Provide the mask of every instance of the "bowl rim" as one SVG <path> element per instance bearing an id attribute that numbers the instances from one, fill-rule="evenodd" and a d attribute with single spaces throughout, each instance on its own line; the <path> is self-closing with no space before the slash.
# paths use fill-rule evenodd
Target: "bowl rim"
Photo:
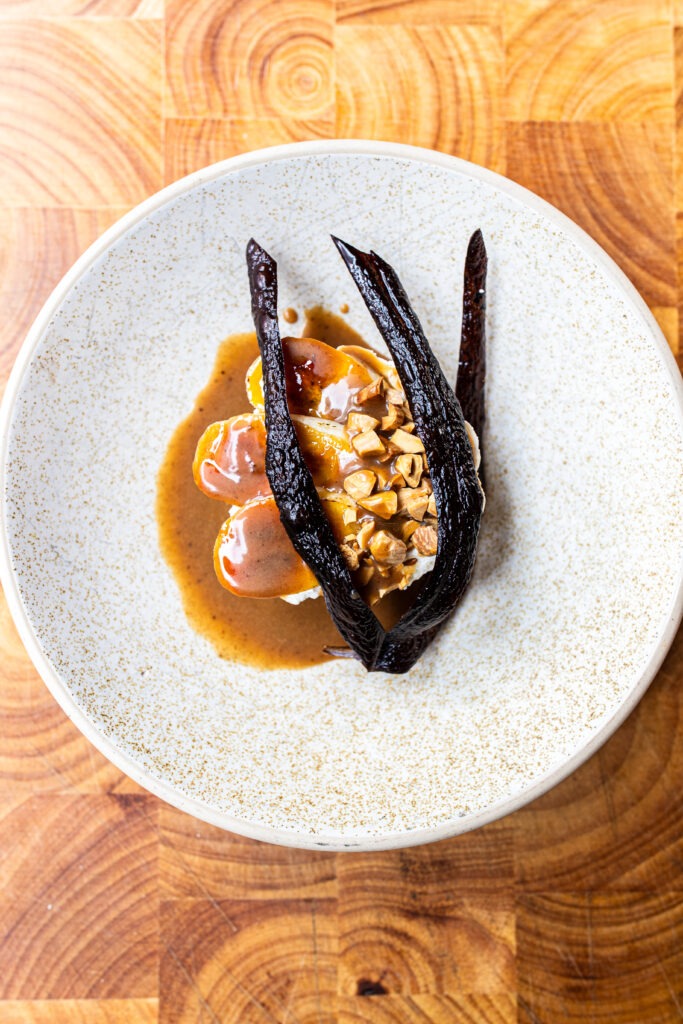
<path id="1" fill-rule="evenodd" d="M 0 519 L 0 578 L 12 618 L 31 661 L 57 703 L 85 738 L 121 771 L 145 789 L 175 807 L 207 823 L 245 837 L 287 847 L 333 851 L 367 851 L 405 848 L 449 838 L 494 822 L 536 799 L 566 778 L 599 749 L 635 708 L 657 673 L 673 641 L 683 614 L 683 560 L 680 566 L 667 620 L 640 676 L 627 695 L 583 746 L 539 777 L 532 785 L 474 814 L 448 819 L 436 826 L 370 835 L 349 833 L 307 833 L 246 821 L 211 807 L 175 789 L 170 783 L 158 778 L 122 750 L 87 717 L 41 648 L 40 642 L 22 602 L 20 591 L 12 566 L 6 520 L 6 468 L 14 406 L 28 365 L 53 315 L 74 285 L 115 241 L 163 205 L 204 183 L 233 171 L 292 158 L 338 154 L 397 158 L 448 169 L 490 185 L 550 220 L 589 256 L 628 299 L 654 344 L 671 384 L 683 430 L 683 382 L 673 355 L 660 328 L 638 291 L 616 263 L 586 232 L 547 201 L 500 174 L 460 158 L 424 148 L 399 143 L 368 140 L 338 139 L 299 142 L 265 148 L 234 156 L 195 171 L 158 191 L 126 213 L 89 246 L 58 283 L 38 314 L 22 344 L 10 374 L 0 410 L 0 488 L 4 502 Z"/>

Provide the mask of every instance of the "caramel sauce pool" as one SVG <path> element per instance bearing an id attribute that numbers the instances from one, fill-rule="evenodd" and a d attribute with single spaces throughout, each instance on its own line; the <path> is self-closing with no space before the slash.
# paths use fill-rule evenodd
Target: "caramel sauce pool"
<path id="1" fill-rule="evenodd" d="M 185 612 L 193 628 L 210 640 L 220 656 L 260 667 L 302 668 L 330 660 L 323 652 L 324 645 L 345 645 L 328 615 L 323 599 L 307 600 L 295 607 L 279 599 L 253 599 L 236 596 L 219 584 L 213 568 L 213 547 L 220 527 L 228 515 L 228 504 L 208 498 L 194 485 L 192 464 L 197 442 L 207 425 L 250 410 L 245 389 L 246 370 L 259 353 L 254 333 L 232 335 L 220 345 L 210 381 L 197 397 L 192 413 L 178 426 L 170 442 L 158 476 L 156 509 L 161 550 L 181 591 Z M 362 338 L 339 317 L 317 307 L 307 311 L 302 334 L 335 346 L 349 344 L 366 345 Z M 382 621 L 397 619 L 405 602 L 405 593 L 393 601 L 394 593 L 375 610 Z"/>

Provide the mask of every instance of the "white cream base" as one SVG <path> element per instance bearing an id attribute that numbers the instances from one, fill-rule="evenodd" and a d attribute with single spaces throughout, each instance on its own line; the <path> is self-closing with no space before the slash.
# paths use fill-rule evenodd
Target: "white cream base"
<path id="1" fill-rule="evenodd" d="M 409 549 L 409 557 L 417 557 L 417 565 L 409 586 L 412 586 L 415 582 L 433 569 L 435 562 L 435 556 L 426 556 L 418 555 L 414 549 Z M 289 595 L 281 595 L 281 599 L 293 605 L 297 605 L 308 599 L 316 599 L 323 595 L 320 586 L 316 586 L 305 591 Z"/>

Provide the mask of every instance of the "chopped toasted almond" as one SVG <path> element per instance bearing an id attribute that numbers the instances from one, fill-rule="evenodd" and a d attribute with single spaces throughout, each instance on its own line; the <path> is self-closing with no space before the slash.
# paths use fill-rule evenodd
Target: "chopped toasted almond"
<path id="1" fill-rule="evenodd" d="M 388 407 L 388 411 L 386 416 L 382 417 L 381 424 L 381 431 L 389 431 L 401 426 L 404 420 L 404 416 L 402 408 L 396 405 L 390 404 Z"/>
<path id="2" fill-rule="evenodd" d="M 389 440 L 402 452 L 409 453 L 421 453 L 425 450 L 422 442 L 419 438 L 407 432 L 403 429 L 399 428 L 393 432 Z"/>
<path id="3" fill-rule="evenodd" d="M 428 556 L 436 554 L 438 539 L 437 530 L 431 526 L 421 526 L 413 533 L 412 542 L 418 552 L 422 555 Z"/>
<path id="4" fill-rule="evenodd" d="M 397 511 L 397 496 L 396 491 L 392 490 L 380 492 L 358 501 L 361 506 L 384 519 L 390 519 Z M 426 498 L 425 500 L 425 509 L 426 507 Z"/>
<path id="5" fill-rule="evenodd" d="M 348 568 L 353 571 L 357 569 L 359 565 L 358 553 L 349 544 L 345 543 L 341 545 L 341 551 Z"/>
<path id="6" fill-rule="evenodd" d="M 427 510 L 428 504 L 428 496 L 424 494 L 413 492 L 413 497 L 407 503 L 406 510 L 413 519 L 422 520 Z"/>
<path id="7" fill-rule="evenodd" d="M 357 521 L 357 508 L 345 508 L 343 511 L 342 516 L 344 524 L 348 525 Z"/>
<path id="8" fill-rule="evenodd" d="M 394 387 L 389 387 L 386 391 L 386 400 L 388 404 L 402 406 L 405 400 L 405 396 L 402 390 Z"/>
<path id="9" fill-rule="evenodd" d="M 408 487 L 399 489 L 397 493 L 398 501 L 398 512 L 406 511 L 409 503 L 417 497 L 424 497 L 427 502 L 429 495 L 429 491 L 423 484 L 415 488 Z"/>
<path id="10" fill-rule="evenodd" d="M 427 509 L 428 514 L 435 516 L 437 515 L 437 510 L 435 497 L 433 493 L 431 493 L 429 499 Z"/>
<path id="11" fill-rule="evenodd" d="M 362 413 L 352 412 L 348 415 L 346 426 L 349 433 L 360 433 L 372 430 L 379 425 L 380 421 L 376 418 Z"/>
<path id="12" fill-rule="evenodd" d="M 373 565 L 365 564 L 360 566 L 358 570 L 357 569 L 356 581 L 359 586 L 366 586 L 372 578 L 374 574 L 374 570 L 372 566 Z"/>
<path id="13" fill-rule="evenodd" d="M 359 531 L 356 537 L 356 542 L 361 550 L 367 549 L 369 541 L 375 530 L 375 521 L 370 519 L 363 522 Z"/>
<path id="14" fill-rule="evenodd" d="M 384 439 L 384 441 L 386 452 L 390 454 L 390 457 L 402 454 L 402 450 L 398 446 L 392 442 L 391 437 Z"/>
<path id="15" fill-rule="evenodd" d="M 377 481 L 375 473 L 370 470 L 358 470 L 344 479 L 343 486 L 346 492 L 355 500 L 369 496 L 374 489 Z"/>
<path id="16" fill-rule="evenodd" d="M 358 392 L 356 399 L 359 404 L 362 404 L 375 398 L 380 397 L 384 389 L 384 382 L 382 378 L 378 377 Z"/>
<path id="17" fill-rule="evenodd" d="M 380 530 L 372 536 L 369 546 L 371 553 L 377 562 L 382 565 L 398 565 L 403 561 L 406 555 L 407 551 L 405 543 L 386 530 Z"/>
<path id="18" fill-rule="evenodd" d="M 382 455 L 385 450 L 382 442 L 376 432 L 372 429 L 369 429 L 352 438 L 352 445 L 358 454 L 364 457 L 374 455 Z"/>
<path id="19" fill-rule="evenodd" d="M 406 588 L 410 583 L 414 574 L 416 566 L 416 561 L 412 559 L 410 564 L 406 562 L 402 567 L 402 578 L 398 585 L 398 589 L 402 590 Z"/>
<path id="20" fill-rule="evenodd" d="M 402 526 L 401 532 L 403 540 L 407 543 L 410 539 L 412 535 L 419 527 L 419 522 L 412 520 L 407 520 Z"/>
<path id="21" fill-rule="evenodd" d="M 420 456 L 416 454 L 402 454 L 396 458 L 395 467 L 398 473 L 402 474 L 407 485 L 412 488 L 417 487 L 420 481 L 422 473 L 422 462 Z"/>
<path id="22" fill-rule="evenodd" d="M 398 373 L 394 367 L 387 367 L 385 374 L 385 376 L 391 387 L 403 395 L 401 382 Z"/>
<path id="23" fill-rule="evenodd" d="M 407 508 L 408 501 L 414 496 L 415 492 L 411 487 L 397 489 L 397 510 L 400 512 L 405 511 Z"/>

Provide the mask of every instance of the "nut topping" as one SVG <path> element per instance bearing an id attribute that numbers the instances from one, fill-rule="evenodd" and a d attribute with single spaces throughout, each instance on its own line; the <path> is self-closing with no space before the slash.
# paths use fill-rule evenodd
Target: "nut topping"
<path id="1" fill-rule="evenodd" d="M 419 527 L 419 523 L 414 520 L 406 520 L 402 526 L 402 539 L 407 543 L 413 534 Z"/>
<path id="2" fill-rule="evenodd" d="M 398 565 L 405 559 L 407 551 L 405 543 L 386 530 L 378 530 L 371 539 L 369 545 L 371 553 L 377 562 L 383 565 Z"/>
<path id="3" fill-rule="evenodd" d="M 412 541 L 419 554 L 427 556 L 436 554 L 437 550 L 437 532 L 435 528 L 431 526 L 420 526 L 413 535 Z"/>
<path id="4" fill-rule="evenodd" d="M 398 590 L 403 590 L 410 584 L 416 568 L 416 560 L 411 560 L 402 566 L 402 579 L 398 586 Z"/>
<path id="5" fill-rule="evenodd" d="M 387 483 L 388 488 L 402 488 L 406 486 L 406 482 L 404 478 L 400 472 L 395 472 L 388 478 Z"/>
<path id="6" fill-rule="evenodd" d="M 396 514 L 398 503 L 396 491 L 389 490 L 380 492 L 360 500 L 358 502 L 362 507 L 384 519 L 389 519 Z M 425 497 L 425 510 L 427 501 Z"/>
<path id="7" fill-rule="evenodd" d="M 427 505 L 429 494 L 425 485 L 415 489 L 408 487 L 399 489 L 397 493 L 398 509 L 399 512 L 408 512 L 409 504 L 417 498 L 424 498 L 425 502 L 425 510 Z"/>
<path id="8" fill-rule="evenodd" d="M 403 429 L 399 428 L 393 432 L 389 440 L 394 445 L 402 452 L 407 453 L 415 454 L 424 452 L 424 447 L 422 441 L 417 437 L 407 432 Z"/>
<path id="9" fill-rule="evenodd" d="M 369 541 L 375 530 L 375 525 L 374 521 L 370 519 L 363 522 L 359 531 L 355 538 L 360 550 L 367 549 Z"/>
<path id="10" fill-rule="evenodd" d="M 384 381 L 381 377 L 377 377 L 368 385 L 367 385 L 358 392 L 356 399 L 359 404 L 363 404 L 368 401 L 381 396 L 384 389 Z"/>
<path id="11" fill-rule="evenodd" d="M 396 458 L 395 466 L 398 473 L 401 473 L 407 485 L 412 488 L 417 487 L 420 481 L 423 467 L 420 456 L 416 454 L 402 454 Z"/>
<path id="12" fill-rule="evenodd" d="M 429 498 L 426 494 L 413 492 L 413 497 L 409 499 L 406 505 L 406 509 L 408 513 L 413 519 L 422 520 L 427 511 Z"/>
<path id="13" fill-rule="evenodd" d="M 381 431 L 390 431 L 402 425 L 404 421 L 404 415 L 401 407 L 393 404 L 389 404 L 387 415 L 381 418 Z"/>
<path id="14" fill-rule="evenodd" d="M 351 412 L 347 419 L 346 427 L 348 432 L 361 433 L 371 431 L 378 426 L 380 421 L 376 418 L 359 412 Z"/>
<path id="15" fill-rule="evenodd" d="M 375 473 L 370 470 L 358 470 L 345 478 L 343 482 L 344 490 L 355 500 L 357 500 L 368 497 L 374 490 L 377 480 Z"/>
<path id="16" fill-rule="evenodd" d="M 361 457 L 376 455 L 382 455 L 385 450 L 382 442 L 374 429 L 369 429 L 352 438 L 351 442 L 354 449 Z"/>
<path id="17" fill-rule="evenodd" d="M 357 569 L 359 565 L 358 553 L 347 543 L 341 545 L 340 549 L 347 565 L 350 570 L 352 571 Z"/>

